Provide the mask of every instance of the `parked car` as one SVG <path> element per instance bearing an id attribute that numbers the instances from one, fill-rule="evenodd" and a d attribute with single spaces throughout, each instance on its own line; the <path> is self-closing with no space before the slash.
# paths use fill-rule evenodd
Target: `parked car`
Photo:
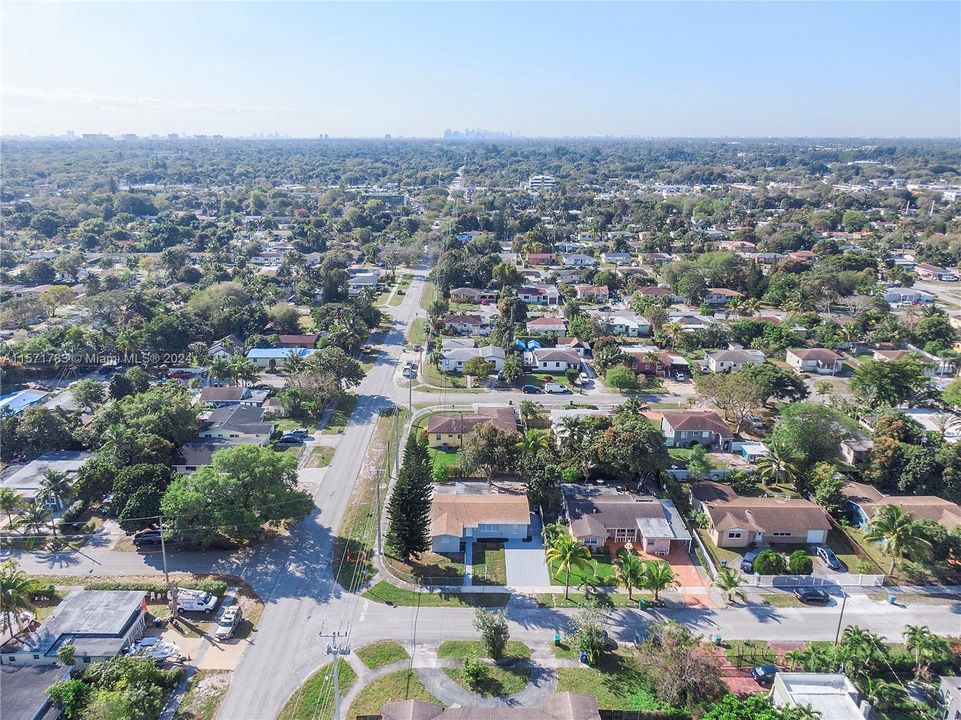
<path id="1" fill-rule="evenodd" d="M 309 436 L 309 431 L 305 428 L 298 428 L 286 434 L 295 437 L 301 437 L 303 438 Z"/>
<path id="2" fill-rule="evenodd" d="M 422 348 L 422 345 L 420 344 L 414 344 L 413 346 L 413 350 L 416 352 L 420 352 Z"/>
<path id="3" fill-rule="evenodd" d="M 797 588 L 794 593 L 795 597 L 801 602 L 807 604 L 819 604 L 826 605 L 830 600 L 830 594 L 819 588 Z"/>
<path id="4" fill-rule="evenodd" d="M 133 535 L 133 542 L 136 547 L 153 546 L 158 546 L 162 544 L 161 531 L 154 529 L 148 529 L 139 531 Z"/>
<path id="5" fill-rule="evenodd" d="M 687 375 L 686 374 L 682 372 L 677 372 L 679 373 L 676 373 L 675 377 L 678 382 L 685 382 L 689 379 Z"/>
<path id="6" fill-rule="evenodd" d="M 224 608 L 218 621 L 217 627 L 215 631 L 215 638 L 223 640 L 232 637 L 242 618 L 242 611 L 239 605 L 235 604 L 228 607 Z"/>
<path id="7" fill-rule="evenodd" d="M 522 392 L 526 394 L 542 394 L 543 391 L 538 387 L 534 385 L 527 384 L 522 387 Z"/>
<path id="8" fill-rule="evenodd" d="M 205 614 L 209 614 L 216 608 L 218 601 L 218 597 L 208 593 L 193 589 L 179 588 L 177 595 L 177 603 L 179 611 L 196 612 L 201 612 Z"/>
<path id="9" fill-rule="evenodd" d="M 767 686 L 772 684 L 779 669 L 773 665 L 762 665 L 751 668 L 751 677 L 759 684 L 763 686 Z"/>
<path id="10" fill-rule="evenodd" d="M 754 571 L 753 564 L 759 553 L 755 551 L 749 551 L 743 555 L 740 565 L 740 570 L 745 573 L 753 573 Z"/>
<path id="11" fill-rule="evenodd" d="M 571 392 L 564 384 L 558 383 L 546 383 L 544 387 L 544 391 L 550 394 L 565 394 Z"/>
<path id="12" fill-rule="evenodd" d="M 824 563 L 828 568 L 836 571 L 842 569 L 842 565 L 831 548 L 824 546 L 817 546 L 816 550 L 816 554 Z"/>
<path id="13" fill-rule="evenodd" d="M 285 445 L 304 444 L 304 437 L 302 436 L 290 434 L 284 434 L 277 442 L 277 444 L 287 444 Z"/>
<path id="14" fill-rule="evenodd" d="M 405 295 L 405 291 L 402 289 L 398 289 L 396 294 L 402 296 Z"/>
<path id="15" fill-rule="evenodd" d="M 578 379 L 581 384 L 588 384 L 593 380 L 587 374 L 583 372 L 579 374 Z"/>

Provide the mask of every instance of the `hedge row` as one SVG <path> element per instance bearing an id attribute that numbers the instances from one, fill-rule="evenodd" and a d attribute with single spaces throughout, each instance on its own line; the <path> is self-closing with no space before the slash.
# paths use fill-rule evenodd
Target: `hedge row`
<path id="1" fill-rule="evenodd" d="M 127 582 L 95 581 L 84 584 L 84 589 L 91 590 L 135 590 L 156 593 L 165 595 L 168 587 L 162 582 Z M 226 581 L 209 579 L 207 580 L 195 580 L 177 581 L 179 587 L 197 590 L 221 597 L 226 593 L 227 585 Z"/>

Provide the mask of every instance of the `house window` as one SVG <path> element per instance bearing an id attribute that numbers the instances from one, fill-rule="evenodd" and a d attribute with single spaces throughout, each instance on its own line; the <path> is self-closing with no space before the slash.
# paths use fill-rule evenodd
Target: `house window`
<path id="1" fill-rule="evenodd" d="M 38 654 L 34 654 L 33 657 L 34 660 L 38 660 L 40 659 L 40 655 Z"/>
<path id="2" fill-rule="evenodd" d="M 84 663 L 86 664 L 90 664 L 91 662 L 91 657 L 87 656 L 86 655 L 83 659 Z"/>
<path id="3" fill-rule="evenodd" d="M 436 435 L 436 440 L 439 441 L 442 439 L 441 433 Z"/>
<path id="4" fill-rule="evenodd" d="M 499 527 L 497 524 L 482 524 L 484 523 L 478 525 L 478 530 L 482 532 L 496 532 Z"/>
<path id="5" fill-rule="evenodd" d="M 9 656 L 8 661 L 11 663 L 15 663 L 16 661 L 16 657 L 12 656 Z"/>
<path id="6" fill-rule="evenodd" d="M 791 537 L 793 533 L 789 532 L 776 532 L 772 533 L 774 537 Z"/>
<path id="7" fill-rule="evenodd" d="M 732 532 L 728 532 L 728 538 L 731 539 L 738 539 L 742 537 L 742 533 L 739 531 L 730 531 Z"/>

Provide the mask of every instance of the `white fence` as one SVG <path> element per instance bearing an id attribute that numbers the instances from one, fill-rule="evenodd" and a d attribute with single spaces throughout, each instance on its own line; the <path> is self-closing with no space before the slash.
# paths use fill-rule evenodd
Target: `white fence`
<path id="1" fill-rule="evenodd" d="M 885 575 L 858 574 L 852 573 L 838 573 L 825 578 L 813 575 L 765 575 L 743 574 L 744 586 L 780 588 L 813 587 L 879 587 L 883 586 Z"/>

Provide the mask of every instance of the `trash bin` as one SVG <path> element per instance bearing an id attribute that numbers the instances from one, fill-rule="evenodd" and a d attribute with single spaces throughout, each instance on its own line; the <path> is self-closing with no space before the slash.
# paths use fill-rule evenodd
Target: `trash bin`
<path id="1" fill-rule="evenodd" d="M 554 638 L 554 642 L 555 646 L 560 646 L 561 642 L 561 637 L 560 633 L 556 632 L 555 631 Z"/>
<path id="2" fill-rule="evenodd" d="M 586 664 L 588 659 L 588 657 L 587 652 L 583 651 L 581 651 L 579 657 L 580 662 Z"/>
<path id="3" fill-rule="evenodd" d="M 641 598 L 637 600 L 639 610 L 646 610 L 648 607 L 648 603 L 645 599 Z"/>
<path id="4" fill-rule="evenodd" d="M 887 599 L 888 603 L 894 605 L 898 602 L 897 601 L 896 595 L 892 594 L 888 594 Z"/>
<path id="5" fill-rule="evenodd" d="M 722 638 L 719 634 L 715 634 L 713 637 L 713 641 L 716 646 L 720 646 L 722 642 Z"/>

